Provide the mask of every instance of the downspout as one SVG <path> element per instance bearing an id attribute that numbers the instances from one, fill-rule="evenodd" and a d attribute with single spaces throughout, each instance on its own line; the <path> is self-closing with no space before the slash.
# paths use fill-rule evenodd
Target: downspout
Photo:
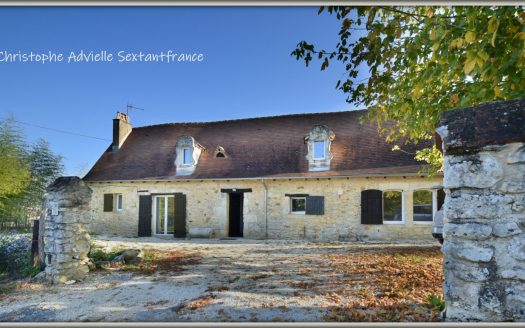
<path id="1" fill-rule="evenodd" d="M 268 239 L 268 191 L 266 183 L 265 183 L 263 179 L 262 182 L 264 187 L 265 201 L 265 208 L 264 212 L 265 218 L 265 239 Z"/>

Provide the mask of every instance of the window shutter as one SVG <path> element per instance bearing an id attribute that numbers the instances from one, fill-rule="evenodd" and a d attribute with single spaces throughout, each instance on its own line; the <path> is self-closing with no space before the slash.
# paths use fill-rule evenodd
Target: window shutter
<path id="1" fill-rule="evenodd" d="M 138 233 L 138 237 L 147 237 L 151 236 L 151 231 L 152 209 L 152 197 L 148 195 L 140 195 L 139 198 L 139 210 Z"/>
<path id="2" fill-rule="evenodd" d="M 437 210 L 439 211 L 444 203 L 446 193 L 445 195 L 445 193 L 443 189 L 439 189 L 437 192 Z"/>
<path id="3" fill-rule="evenodd" d="M 174 197 L 175 199 L 175 211 L 174 220 L 175 218 L 174 227 L 174 237 L 186 237 L 186 195 L 182 193 L 175 193 Z"/>
<path id="4" fill-rule="evenodd" d="M 383 224 L 382 191 L 378 190 L 365 190 L 361 192 L 361 224 Z"/>
<path id="5" fill-rule="evenodd" d="M 113 194 L 104 194 L 104 202 L 103 206 L 104 208 L 104 212 L 112 212 L 113 210 Z"/>
<path id="6" fill-rule="evenodd" d="M 310 215 L 324 215 L 324 196 L 309 196 L 307 197 L 306 198 L 306 205 L 305 214 Z"/>

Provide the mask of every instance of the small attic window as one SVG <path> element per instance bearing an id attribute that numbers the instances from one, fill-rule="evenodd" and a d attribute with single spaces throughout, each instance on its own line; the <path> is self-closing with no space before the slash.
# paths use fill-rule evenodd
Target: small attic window
<path id="1" fill-rule="evenodd" d="M 192 161 L 191 162 L 191 157 L 192 153 L 190 148 L 184 148 L 183 151 L 183 164 L 186 165 L 190 165 Z"/>
<path id="2" fill-rule="evenodd" d="M 314 154 L 313 159 L 316 160 L 324 160 L 326 156 L 325 155 L 325 142 L 324 140 L 320 140 L 318 141 L 314 141 Z"/>
<path id="3" fill-rule="evenodd" d="M 215 157 L 218 158 L 227 158 L 226 153 L 223 147 L 219 146 L 218 146 L 215 151 Z"/>

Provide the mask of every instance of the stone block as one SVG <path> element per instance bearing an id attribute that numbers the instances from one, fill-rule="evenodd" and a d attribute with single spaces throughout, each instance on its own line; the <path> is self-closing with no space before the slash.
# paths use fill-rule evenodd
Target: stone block
<path id="1" fill-rule="evenodd" d="M 447 200 L 444 207 L 444 215 L 448 220 L 461 219 L 491 219 L 508 216 L 508 215 L 512 214 L 512 207 L 515 203 L 514 197 L 504 194 L 460 192 L 454 192 Z"/>
<path id="2" fill-rule="evenodd" d="M 515 235 L 522 233 L 522 231 L 516 222 L 506 222 L 498 223 L 494 224 L 493 229 L 493 234 L 498 237 L 507 237 Z"/>
<path id="3" fill-rule="evenodd" d="M 456 258 L 472 262 L 488 262 L 492 259 L 494 252 L 493 248 L 483 246 L 479 246 L 475 243 L 469 242 L 455 242 L 445 241 L 443 248 L 445 253 L 450 254 Z"/>
<path id="4" fill-rule="evenodd" d="M 488 287 L 483 289 L 479 298 L 479 303 L 480 307 L 498 314 L 502 314 L 502 304 L 500 298 L 501 291 Z"/>
<path id="5" fill-rule="evenodd" d="M 460 224 L 450 223 L 445 223 L 443 229 L 443 234 L 445 238 L 456 237 L 473 240 L 482 240 L 486 239 L 490 237 L 492 232 L 492 228 L 490 225 L 478 223 L 464 223 Z"/>
<path id="6" fill-rule="evenodd" d="M 452 273 L 456 277 L 464 281 L 471 282 L 482 282 L 488 280 L 490 276 L 490 270 L 486 267 L 482 266 L 478 263 L 467 262 L 455 260 L 453 258 L 449 258 L 444 261 L 444 267 L 447 271 Z"/>
<path id="7" fill-rule="evenodd" d="M 503 170 L 501 165 L 498 160 L 489 154 L 477 154 L 479 155 L 465 156 L 445 156 L 444 163 L 448 174 L 445 174 L 443 184 L 445 188 L 452 189 L 465 187 L 476 188 L 490 188 L 500 181 L 503 176 Z"/>
<path id="8" fill-rule="evenodd" d="M 506 146 L 512 147 L 509 152 L 507 162 L 509 164 L 525 164 L 525 144 L 521 143 L 517 143 L 513 144 L 510 144 Z"/>
<path id="9" fill-rule="evenodd" d="M 523 281 L 525 281 L 525 270 L 521 269 L 505 269 L 500 272 L 500 276 L 505 279 L 517 279 Z"/>

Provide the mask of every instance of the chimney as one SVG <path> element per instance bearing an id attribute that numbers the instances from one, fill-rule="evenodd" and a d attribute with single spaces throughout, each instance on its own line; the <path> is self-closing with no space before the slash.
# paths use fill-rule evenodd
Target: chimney
<path id="1" fill-rule="evenodd" d="M 118 151 L 132 130 L 132 126 L 129 120 L 129 116 L 126 114 L 117 111 L 117 117 L 113 121 L 113 136 L 112 151 Z"/>

